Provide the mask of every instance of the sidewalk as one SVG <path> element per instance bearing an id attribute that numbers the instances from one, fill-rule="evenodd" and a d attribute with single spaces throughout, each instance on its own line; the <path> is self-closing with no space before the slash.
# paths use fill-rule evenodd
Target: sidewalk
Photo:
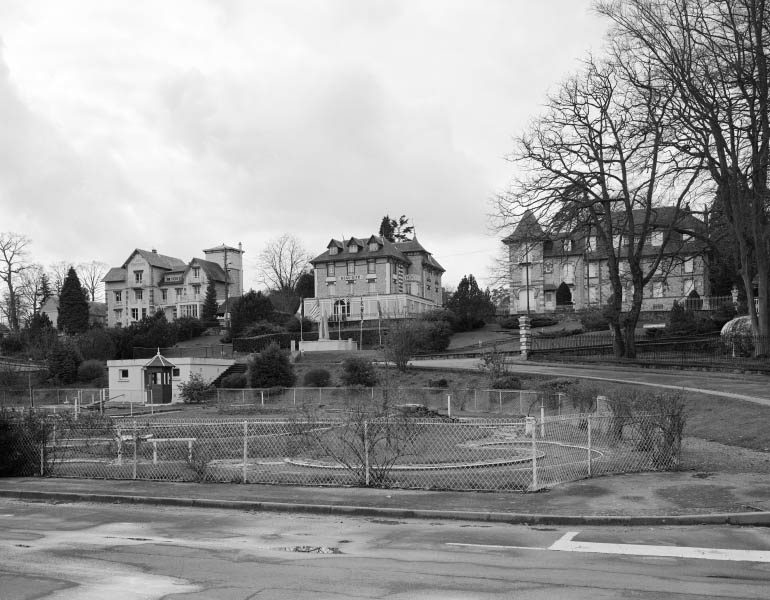
<path id="1" fill-rule="evenodd" d="M 561 525 L 663 525 L 724 524 L 770 526 L 770 479 L 767 475 L 751 474 L 679 472 L 675 473 L 647 473 L 601 477 L 558 485 L 552 489 L 528 494 L 501 492 L 470 492 L 274 486 L 259 485 L 175 483 L 144 481 L 22 478 L 0 479 L 0 497 L 32 501 L 125 503 L 185 507 L 219 508 L 243 510 L 293 512 L 388 518 L 454 519 L 493 522 Z"/>

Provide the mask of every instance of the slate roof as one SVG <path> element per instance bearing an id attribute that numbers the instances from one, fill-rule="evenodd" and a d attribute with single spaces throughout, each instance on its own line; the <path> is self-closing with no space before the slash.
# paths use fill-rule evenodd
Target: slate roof
<path id="1" fill-rule="evenodd" d="M 183 260 L 174 257 L 163 255 L 156 252 L 148 251 L 140 249 L 135 249 L 121 267 L 125 269 L 131 259 L 135 254 L 139 254 L 150 266 L 160 268 L 167 270 L 184 270 L 187 265 Z"/>
<path id="2" fill-rule="evenodd" d="M 159 349 L 158 352 L 149 362 L 144 365 L 145 368 L 150 367 L 157 367 L 174 368 L 176 365 L 173 364 L 160 354 Z"/>
<path id="3" fill-rule="evenodd" d="M 102 281 L 106 283 L 115 282 L 122 282 L 126 280 L 126 269 L 119 267 L 112 267 L 103 278 Z"/>
<path id="4" fill-rule="evenodd" d="M 533 212 L 527 209 L 518 223 L 512 234 L 503 239 L 503 243 L 509 244 L 519 242 L 525 240 L 541 239 L 545 238 L 545 234 Z"/>
<path id="5" fill-rule="evenodd" d="M 198 258 L 194 258 L 187 267 L 188 271 L 194 264 L 198 264 L 202 269 L 209 279 L 220 282 L 225 282 L 227 278 L 223 268 L 218 264 L 214 262 Z"/>
<path id="6" fill-rule="evenodd" d="M 405 252 L 420 252 L 423 256 L 423 261 L 434 269 L 444 272 L 445 270 L 417 240 L 412 240 L 404 242 L 390 242 L 382 237 L 372 235 L 364 243 L 363 238 L 353 237 L 344 242 L 334 239 L 330 241 L 325 252 L 309 261 L 313 265 L 337 261 L 352 260 L 364 260 L 368 258 L 393 258 L 407 264 L 412 264 L 412 260 L 406 256 Z M 379 247 L 377 251 L 370 250 L 369 244 L 374 241 L 378 242 Z M 354 253 L 347 250 L 351 243 L 358 246 L 359 250 Z M 337 254 L 331 255 L 328 250 L 333 246 L 339 249 Z"/>

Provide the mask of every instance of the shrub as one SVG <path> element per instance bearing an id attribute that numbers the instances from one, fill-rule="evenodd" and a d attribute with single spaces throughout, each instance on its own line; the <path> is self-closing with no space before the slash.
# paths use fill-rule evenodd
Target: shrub
<path id="1" fill-rule="evenodd" d="M 222 379 L 220 384 L 222 388 L 231 389 L 242 389 L 248 387 L 248 376 L 244 373 L 231 373 Z"/>
<path id="2" fill-rule="evenodd" d="M 201 336 L 205 330 L 205 326 L 201 320 L 193 317 L 181 317 L 174 321 L 177 339 L 180 341 L 190 340 Z"/>
<path id="3" fill-rule="evenodd" d="M 25 345 L 21 336 L 17 334 L 12 334 L 4 337 L 0 337 L 0 353 L 8 355 L 21 354 L 25 349 Z"/>
<path id="4" fill-rule="evenodd" d="M 321 368 L 309 370 L 304 376 L 303 381 L 303 385 L 307 387 L 329 387 L 331 380 L 330 372 Z"/>
<path id="5" fill-rule="evenodd" d="M 342 383 L 347 386 L 356 386 L 373 387 L 377 385 L 378 379 L 376 372 L 372 364 L 365 360 L 358 358 L 348 358 L 343 363 L 343 373 L 341 377 Z"/>
<path id="6" fill-rule="evenodd" d="M 101 328 L 92 328 L 78 336 L 77 342 L 77 346 L 81 355 L 84 360 L 89 360 L 106 361 L 114 358 L 116 350 L 112 337 L 109 332 Z"/>
<path id="7" fill-rule="evenodd" d="M 59 343 L 54 347 L 48 360 L 49 375 L 53 382 L 59 384 L 69 384 L 74 383 L 77 379 L 79 366 L 81 358 L 77 349 L 68 344 Z"/>
<path id="8" fill-rule="evenodd" d="M 200 373 L 191 373 L 187 382 L 182 382 L 177 385 L 180 391 L 180 395 L 184 403 L 201 403 L 206 401 L 209 397 L 213 388 L 210 382 L 206 381 Z"/>
<path id="9" fill-rule="evenodd" d="M 45 458 L 47 443 L 51 433 L 51 424 L 42 413 L 30 411 L 23 414 L 0 409 L 0 477 L 25 476 L 30 476 L 40 472 L 41 462 L 41 450 Z"/>
<path id="10" fill-rule="evenodd" d="M 417 351 L 420 353 L 442 352 L 448 348 L 452 334 L 452 329 L 448 321 L 433 321 L 435 322 L 418 321 L 415 325 L 418 336 L 417 343 Z"/>
<path id="11" fill-rule="evenodd" d="M 448 388 L 449 384 L 446 378 L 442 378 L 437 380 L 428 380 L 428 387 L 435 388 Z"/>
<path id="12" fill-rule="evenodd" d="M 255 323 L 249 326 L 244 330 L 243 335 L 245 337 L 252 337 L 280 333 L 284 333 L 284 328 L 279 325 L 264 320 Z"/>
<path id="13" fill-rule="evenodd" d="M 91 359 L 83 362 L 78 366 L 77 373 L 77 380 L 83 382 L 91 382 L 98 379 L 103 379 L 105 372 L 104 364 L 100 361 Z"/>
<path id="14" fill-rule="evenodd" d="M 249 363 L 249 380 L 252 388 L 266 388 L 278 386 L 287 387 L 292 387 L 296 380 L 292 365 L 289 360 L 288 354 L 283 352 L 277 344 L 272 342 L 263 351 L 253 356 Z"/>
<path id="15" fill-rule="evenodd" d="M 667 334 L 675 336 L 687 336 L 696 334 L 698 331 L 698 327 L 695 316 L 692 310 L 687 310 L 684 305 L 675 300 L 669 313 L 665 329 Z"/>
<path id="16" fill-rule="evenodd" d="M 508 390 L 517 390 L 521 389 L 521 384 L 520 380 L 516 377 L 512 375 L 506 375 L 494 379 L 491 383 L 491 389 Z"/>
<path id="17" fill-rule="evenodd" d="M 286 331 L 293 332 L 300 332 L 298 331 L 310 332 L 313 328 L 313 321 L 306 317 L 299 318 L 295 317 L 287 321 L 284 326 Z"/>
<path id="18" fill-rule="evenodd" d="M 601 331 L 608 331 L 609 324 L 604 309 L 588 309 L 583 312 L 580 317 L 580 321 L 584 331 L 586 332 Z"/>
<path id="19" fill-rule="evenodd" d="M 519 321 L 518 317 L 507 317 L 499 320 L 499 326 L 504 329 L 519 329 Z"/>

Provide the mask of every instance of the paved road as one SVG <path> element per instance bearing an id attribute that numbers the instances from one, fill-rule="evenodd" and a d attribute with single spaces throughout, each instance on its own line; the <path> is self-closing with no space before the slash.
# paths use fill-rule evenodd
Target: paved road
<path id="1" fill-rule="evenodd" d="M 40 598 L 61 599 L 150 599 L 155 598 L 280 599 L 367 598 L 390 599 L 570 599 L 652 598 L 690 600 L 709 598 L 766 598 L 770 583 L 770 532 L 765 528 L 689 527 L 570 529 L 497 524 L 275 514 L 163 507 L 83 504 L 34 504 L 0 499 L 0 596 L 5 600 Z"/>
<path id="2" fill-rule="evenodd" d="M 525 374 L 538 374 L 562 377 L 573 377 L 594 380 L 623 383 L 633 383 L 653 387 L 691 391 L 740 400 L 750 401 L 770 407 L 770 377 L 763 375 L 748 375 L 733 373 L 686 371 L 655 369 L 613 367 L 586 365 L 579 366 L 518 361 L 513 361 L 507 364 L 508 372 Z M 477 370 L 479 366 L 478 359 L 462 359 L 414 360 L 409 364 L 417 367 L 430 368 L 447 368 Z"/>

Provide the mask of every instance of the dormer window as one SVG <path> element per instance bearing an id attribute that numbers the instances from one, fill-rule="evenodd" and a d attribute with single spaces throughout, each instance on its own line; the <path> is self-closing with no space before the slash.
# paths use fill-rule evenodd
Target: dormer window
<path id="1" fill-rule="evenodd" d="M 354 244 L 352 244 L 348 246 L 348 249 L 350 253 L 357 253 L 358 251 L 358 246 Z"/>
<path id="2" fill-rule="evenodd" d="M 374 252 L 378 251 L 380 248 L 379 244 L 376 242 L 371 242 L 368 247 L 369 249 L 369 251 Z"/>
<path id="3" fill-rule="evenodd" d="M 336 255 L 338 252 L 338 248 L 335 246 L 331 246 L 329 249 L 329 254 L 332 255 Z"/>

